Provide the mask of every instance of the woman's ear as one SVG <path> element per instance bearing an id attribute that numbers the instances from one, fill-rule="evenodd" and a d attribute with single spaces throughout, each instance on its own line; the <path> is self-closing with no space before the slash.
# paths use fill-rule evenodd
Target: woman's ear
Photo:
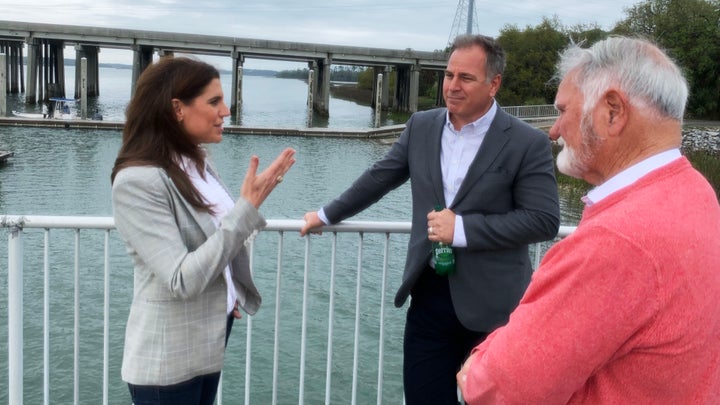
<path id="1" fill-rule="evenodd" d="M 182 104 L 180 100 L 176 99 L 172 99 L 171 102 L 172 102 L 174 113 L 175 111 L 176 118 L 178 122 L 182 122 L 183 120 L 183 113 Z"/>

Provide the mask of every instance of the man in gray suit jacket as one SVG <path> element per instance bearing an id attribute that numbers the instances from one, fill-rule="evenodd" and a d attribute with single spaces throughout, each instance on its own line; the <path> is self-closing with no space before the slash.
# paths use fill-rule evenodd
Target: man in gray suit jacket
<path id="1" fill-rule="evenodd" d="M 547 135 L 504 112 L 494 100 L 505 64 L 504 50 L 490 37 L 465 35 L 455 40 L 445 73 L 443 93 L 447 107 L 414 114 L 408 121 L 405 129 L 384 158 L 374 164 L 337 198 L 317 212 L 307 212 L 301 235 L 356 215 L 410 178 L 413 205 L 411 233 L 402 283 L 395 297 L 395 305 L 400 308 L 411 295 L 404 337 L 404 388 L 406 404 L 457 404 L 456 373 L 470 350 L 496 328 L 504 324 L 524 293 L 532 273 L 527 245 L 553 238 L 559 229 L 559 204 L 550 141 Z M 435 274 L 431 257 L 432 242 L 444 242 L 452 245 L 456 262 L 456 271 L 448 276 Z M 433 211 L 436 205 L 448 207 L 439 212 Z"/>

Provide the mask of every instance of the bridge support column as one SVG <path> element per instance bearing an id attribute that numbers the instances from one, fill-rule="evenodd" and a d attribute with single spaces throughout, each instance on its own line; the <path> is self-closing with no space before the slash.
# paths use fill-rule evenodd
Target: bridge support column
<path id="1" fill-rule="evenodd" d="M 413 65 L 410 72 L 409 105 L 409 112 L 413 113 L 418 111 L 419 85 L 420 72 L 421 70 L 418 65 Z"/>
<path id="2" fill-rule="evenodd" d="M 12 49 L 11 55 L 13 59 L 12 63 L 13 71 L 13 75 L 14 79 L 12 88 L 10 89 L 13 93 L 24 92 L 25 90 L 25 84 L 23 81 L 23 47 L 17 46 Z M 18 85 L 20 87 L 18 90 Z"/>
<path id="3" fill-rule="evenodd" d="M 419 78 L 420 68 L 416 65 L 399 65 L 397 72 L 396 83 L 397 111 L 413 113 L 417 111 L 419 87 Z"/>
<path id="4" fill-rule="evenodd" d="M 386 66 L 384 70 L 384 76 L 382 92 L 382 102 L 381 100 L 383 110 L 389 110 L 392 106 L 394 101 L 391 97 L 391 90 L 390 86 L 391 82 L 392 66 Z"/>
<path id="5" fill-rule="evenodd" d="M 27 80 L 27 88 L 25 100 L 26 104 L 35 104 L 40 100 L 37 98 L 38 82 L 38 45 L 36 41 L 32 39 L 27 39 L 27 46 L 28 50 L 27 57 L 27 70 L 26 74 Z"/>
<path id="6" fill-rule="evenodd" d="M 0 49 L 0 116 L 5 116 L 7 108 L 7 70 L 7 59 L 3 49 Z"/>
<path id="7" fill-rule="evenodd" d="M 154 50 L 153 47 L 148 46 L 144 46 L 135 45 L 133 48 L 133 65 L 132 72 L 131 93 L 131 97 L 134 93 L 137 81 L 140 75 L 152 62 Z"/>
<path id="8" fill-rule="evenodd" d="M 23 64 L 22 52 L 23 46 L 21 42 L 11 41 L 0 41 L 0 53 L 5 54 L 5 61 L 6 83 L 4 83 L 4 88 L 6 93 L 15 94 L 20 92 L 19 88 L 24 88 L 24 84 L 22 78 L 22 62 Z"/>
<path id="9" fill-rule="evenodd" d="M 75 48 L 76 53 L 75 64 L 75 89 L 74 98 L 81 98 L 82 89 L 80 88 L 82 83 L 80 68 L 82 59 L 86 57 L 87 69 L 87 79 L 86 88 L 88 97 L 94 97 L 99 95 L 99 61 L 98 59 L 99 47 L 87 45 L 76 45 Z"/>
<path id="10" fill-rule="evenodd" d="M 245 58 L 243 54 L 233 51 L 232 55 L 233 63 L 231 87 L 231 103 L 230 110 L 234 112 L 236 125 L 241 125 L 242 97 L 243 66 Z"/>
<path id="11" fill-rule="evenodd" d="M 313 108 L 315 112 L 324 117 L 329 117 L 330 83 L 330 67 L 331 63 L 330 58 L 325 59 L 318 59 L 312 62 L 314 66 L 313 66 L 315 81 L 314 79 L 315 86 L 313 90 L 314 95 L 313 100 Z"/>
<path id="12" fill-rule="evenodd" d="M 444 98 L 443 95 L 444 77 L 444 73 L 439 71 L 438 75 L 436 96 L 435 97 L 435 106 L 444 106 L 445 104 Z"/>
<path id="13" fill-rule="evenodd" d="M 23 47 L 23 43 L 15 41 L 0 41 L 0 53 L 5 54 L 5 74 L 4 93 L 16 94 L 20 92 L 24 92 L 23 67 L 23 59 L 22 55 Z"/>
<path id="14" fill-rule="evenodd" d="M 46 101 L 51 97 L 65 97 L 66 93 L 65 88 L 64 63 L 64 42 L 56 40 L 43 40 L 40 54 L 38 58 L 38 101 Z"/>

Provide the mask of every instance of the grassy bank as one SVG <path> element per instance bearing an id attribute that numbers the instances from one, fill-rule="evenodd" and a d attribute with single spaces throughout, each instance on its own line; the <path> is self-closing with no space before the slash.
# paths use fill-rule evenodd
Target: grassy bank
<path id="1" fill-rule="evenodd" d="M 684 153 L 696 169 L 702 173 L 714 189 L 719 200 L 720 198 L 720 153 L 708 151 L 696 150 L 692 151 L 685 151 Z"/>

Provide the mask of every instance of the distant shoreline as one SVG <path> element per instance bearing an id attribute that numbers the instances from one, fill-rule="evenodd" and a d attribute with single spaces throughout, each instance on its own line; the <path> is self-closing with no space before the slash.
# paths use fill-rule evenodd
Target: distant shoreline
<path id="1" fill-rule="evenodd" d="M 336 98 L 346 100 L 357 102 L 359 104 L 368 106 L 372 105 L 372 90 L 358 88 L 356 83 L 331 83 L 330 92 L 331 95 Z"/>

